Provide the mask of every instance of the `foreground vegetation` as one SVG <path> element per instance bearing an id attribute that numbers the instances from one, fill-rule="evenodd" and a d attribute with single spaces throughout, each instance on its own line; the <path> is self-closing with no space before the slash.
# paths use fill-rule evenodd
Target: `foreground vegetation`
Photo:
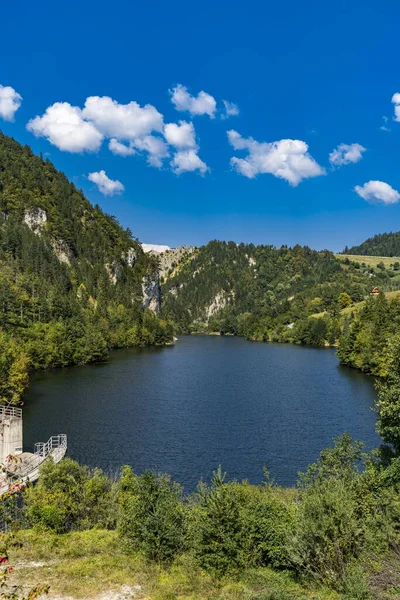
<path id="1" fill-rule="evenodd" d="M 136 476 L 127 466 L 117 482 L 111 482 L 103 473 L 90 471 L 67 459 L 57 466 L 47 465 L 38 485 L 25 493 L 25 507 L 20 529 L 14 532 L 8 555 L 13 569 L 11 583 L 25 586 L 50 585 L 51 593 L 85 598 L 126 585 L 141 590 L 139 597 L 166 598 L 232 598 L 276 600 L 335 599 L 359 600 L 397 598 L 400 591 L 400 568 L 396 565 L 400 518 L 398 498 L 399 488 L 399 468 L 395 461 L 385 471 L 374 456 L 363 457 L 359 445 L 344 436 L 333 449 L 326 450 L 302 478 L 297 489 L 288 490 L 277 487 L 267 480 L 263 486 L 226 481 L 219 469 L 210 485 L 201 484 L 195 494 L 184 498 L 181 488 L 167 476 L 151 472 Z"/>
<path id="2" fill-rule="evenodd" d="M 34 530 L 21 530 L 15 538 L 22 546 L 10 551 L 10 561 L 15 567 L 10 581 L 15 585 L 19 584 L 25 589 L 46 580 L 50 587 L 50 595 L 79 599 L 97 597 L 109 600 L 113 593 L 123 592 L 119 598 L 149 598 L 156 600 L 187 599 L 234 600 L 339 600 L 340 595 L 331 589 L 300 582 L 288 572 L 274 570 L 267 567 L 246 569 L 239 573 L 216 577 L 202 570 L 189 554 L 181 554 L 170 566 L 147 561 L 140 553 L 127 553 L 122 547 L 117 531 L 93 529 L 79 532 L 75 531 L 64 535 Z"/>
<path id="3" fill-rule="evenodd" d="M 390 347 L 390 367 L 387 379 L 378 389 L 378 430 L 385 444 L 378 450 L 364 454 L 362 445 L 345 434 L 300 476 L 296 488 L 284 488 L 274 485 L 266 471 L 263 485 L 255 486 L 245 482 L 229 481 L 219 467 L 209 485 L 201 481 L 195 493 L 184 495 L 182 487 L 167 475 L 149 471 L 138 476 L 129 466 L 123 467 L 118 478 L 111 479 L 98 469 L 91 470 L 67 458 L 58 464 L 44 463 L 38 484 L 21 491 L 24 505 L 17 510 L 15 494 L 2 499 L 2 517 L 14 531 L 8 543 L 8 555 L 13 565 L 12 581 L 29 586 L 50 584 L 54 591 L 86 598 L 125 583 L 140 592 L 140 596 L 156 598 L 221 598 L 279 600 L 331 599 L 352 600 L 395 600 L 400 594 L 400 340 L 399 335 Z"/>

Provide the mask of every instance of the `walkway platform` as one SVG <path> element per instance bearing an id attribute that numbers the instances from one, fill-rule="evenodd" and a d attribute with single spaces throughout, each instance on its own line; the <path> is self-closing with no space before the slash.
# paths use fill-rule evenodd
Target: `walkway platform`
<path id="1" fill-rule="evenodd" d="M 65 456 L 67 448 L 67 437 L 64 433 L 50 438 L 47 443 L 37 443 L 33 453 L 27 452 L 23 452 L 14 456 L 9 456 L 3 466 L 4 472 L 0 478 L 0 496 L 7 492 L 13 485 L 18 484 L 33 482 L 39 478 L 41 466 L 50 456 L 56 464 Z"/>

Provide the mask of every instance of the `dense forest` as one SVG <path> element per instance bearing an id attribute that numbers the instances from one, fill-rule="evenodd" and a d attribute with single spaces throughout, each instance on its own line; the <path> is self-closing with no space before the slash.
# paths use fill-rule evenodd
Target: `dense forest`
<path id="1" fill-rule="evenodd" d="M 350 248 L 346 247 L 343 252 L 344 254 L 359 255 L 367 256 L 398 257 L 400 256 L 400 232 L 395 232 L 393 233 L 385 233 L 376 235 L 373 237 L 368 239 L 361 244 Z"/>
<path id="2" fill-rule="evenodd" d="M 339 354 L 342 362 L 376 374 L 384 374 L 387 364 L 385 357 L 385 340 L 389 332 L 395 330 L 397 321 L 388 309 L 383 292 L 398 289 L 400 283 L 397 263 L 390 264 L 387 268 L 379 264 L 376 268 L 347 258 L 341 260 L 328 251 L 317 252 L 307 247 L 289 247 L 258 246 L 214 241 L 182 258 L 181 262 L 173 265 L 164 275 L 162 286 L 163 308 L 164 315 L 174 322 L 178 332 L 219 332 L 226 335 L 240 335 L 254 341 L 278 341 L 321 346 L 338 344 L 345 333 Z M 368 324 L 371 337 L 368 343 L 356 343 L 344 353 L 345 340 L 349 340 L 349 330 L 356 332 L 359 322 Z M 360 310 L 374 287 L 381 292 L 379 302 L 372 298 L 365 310 Z M 384 302 L 385 318 L 376 317 L 374 310 L 379 310 Z M 391 311 L 396 312 L 398 303 L 390 302 Z"/>
<path id="3" fill-rule="evenodd" d="M 12 139 L 0 134 L 0 401 L 17 402 L 27 384 L 30 370 L 83 363 L 106 358 L 108 348 L 152 344 L 164 344 L 172 339 L 172 327 L 143 306 L 147 287 L 157 287 L 157 266 L 154 258 L 143 253 L 141 246 L 128 230 L 124 230 L 113 217 L 105 215 L 98 206 L 93 207 L 76 187 L 46 159 L 35 156 L 28 147 L 23 147 Z"/>

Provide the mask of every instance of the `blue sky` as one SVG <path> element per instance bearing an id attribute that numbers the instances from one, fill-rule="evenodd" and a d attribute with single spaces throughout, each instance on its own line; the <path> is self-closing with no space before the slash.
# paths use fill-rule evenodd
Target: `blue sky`
<path id="1" fill-rule="evenodd" d="M 141 241 L 175 246 L 182 244 L 200 245 L 213 238 L 278 244 L 307 244 L 316 248 L 342 249 L 378 232 L 400 230 L 400 105 L 391 101 L 400 90 L 398 59 L 399 2 L 340 0 L 336 2 L 252 2 L 154 3 L 83 1 L 29 3 L 25 1 L 2 5 L 0 47 L 0 129 L 39 152 L 46 153 L 88 196 L 130 228 Z M 239 114 L 226 118 L 224 100 L 235 105 Z M 330 163 L 329 155 L 341 145 L 338 152 Z M 96 184 L 105 183 L 105 195 Z M 394 120 L 397 105 L 399 122 Z"/>

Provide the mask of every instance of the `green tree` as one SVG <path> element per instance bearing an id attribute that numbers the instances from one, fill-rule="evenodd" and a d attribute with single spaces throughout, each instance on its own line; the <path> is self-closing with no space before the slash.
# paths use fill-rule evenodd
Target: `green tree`
<path id="1" fill-rule="evenodd" d="M 141 551 L 146 558 L 160 562 L 171 562 L 184 548 L 185 537 L 184 518 L 184 508 L 182 500 L 182 489 L 180 485 L 172 481 L 169 476 L 148 471 L 140 475 L 135 475 L 127 465 L 123 468 L 119 488 L 119 495 L 120 517 L 118 525 L 119 533 L 130 548 Z"/>
<path id="2" fill-rule="evenodd" d="M 351 305 L 352 303 L 352 299 L 350 295 L 346 292 L 341 292 L 338 299 L 340 308 L 343 309 Z"/>
<path id="3" fill-rule="evenodd" d="M 78 529 L 84 529 L 96 526 L 104 528 L 113 528 L 116 524 L 116 501 L 115 488 L 108 477 L 99 469 L 91 470 L 66 457 L 60 463 L 55 464 L 49 459 L 42 465 L 40 478 L 36 486 L 27 488 L 24 494 L 24 511 L 29 523 L 41 529 L 49 529 L 61 533 Z"/>
<path id="4" fill-rule="evenodd" d="M 377 406 L 378 416 L 377 429 L 383 440 L 392 446 L 398 455 L 400 452 L 400 335 L 396 334 L 390 341 L 389 352 L 389 368 L 387 377 L 385 381 L 377 384 L 378 394 Z"/>

